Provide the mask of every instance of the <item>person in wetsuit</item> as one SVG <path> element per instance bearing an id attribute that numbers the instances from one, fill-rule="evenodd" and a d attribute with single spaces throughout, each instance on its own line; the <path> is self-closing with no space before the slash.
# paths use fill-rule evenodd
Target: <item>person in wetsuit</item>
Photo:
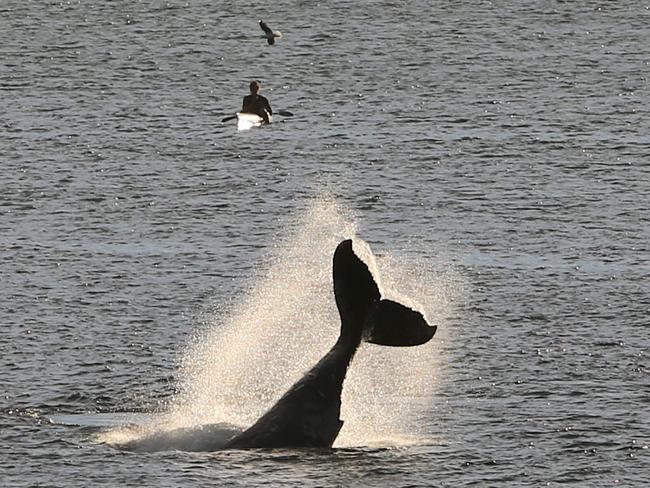
<path id="1" fill-rule="evenodd" d="M 249 86 L 251 94 L 244 97 L 243 104 L 241 112 L 246 113 L 251 113 L 259 115 L 264 120 L 265 124 L 270 122 L 270 116 L 273 113 L 270 105 L 267 99 L 263 96 L 258 94 L 261 86 L 259 81 L 252 81 Z"/>

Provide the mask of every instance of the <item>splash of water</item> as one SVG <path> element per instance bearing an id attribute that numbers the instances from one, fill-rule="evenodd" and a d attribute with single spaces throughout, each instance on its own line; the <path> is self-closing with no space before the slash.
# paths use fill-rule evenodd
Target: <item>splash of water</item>
<path id="1" fill-rule="evenodd" d="M 297 231 L 293 237 L 276 245 L 276 252 L 265 275 L 259 276 L 243 301 L 234 308 L 223 323 L 214 327 L 187 355 L 182 367 L 183 389 L 172 405 L 172 411 L 177 417 L 199 423 L 222 421 L 245 426 L 250 425 L 332 346 L 338 335 L 338 317 L 331 289 L 331 271 L 332 253 L 341 238 L 355 234 L 355 227 L 350 216 L 331 200 L 324 200 L 313 206 L 296 227 Z"/>
<path id="2" fill-rule="evenodd" d="M 266 273 L 258 277 L 244 299 L 223 316 L 215 317 L 213 327 L 199 337 L 189 349 L 181 366 L 180 392 L 170 403 L 168 410 L 143 431 L 114 432 L 112 437 L 123 441 L 125 436 L 144 435 L 165 430 L 220 423 L 250 426 L 296 381 L 328 351 L 338 337 L 340 322 L 333 297 L 332 284 L 332 254 L 341 239 L 356 236 L 355 217 L 329 197 L 316 200 L 295 226 L 289 238 L 277 244 Z M 380 288 L 383 295 L 424 311 L 430 322 L 439 325 L 438 333 L 429 344 L 413 348 L 391 348 L 365 344 L 361 347 L 349 370 L 342 397 L 342 417 L 345 423 L 337 441 L 336 446 L 393 445 L 415 441 L 422 433 L 422 426 L 412 421 L 435 395 L 437 363 L 435 348 L 444 326 L 440 320 L 457 288 L 421 263 L 407 263 L 387 255 L 376 261 L 368 246 L 359 239 L 354 239 L 355 250 L 366 262 L 374 276 L 383 278 Z"/>

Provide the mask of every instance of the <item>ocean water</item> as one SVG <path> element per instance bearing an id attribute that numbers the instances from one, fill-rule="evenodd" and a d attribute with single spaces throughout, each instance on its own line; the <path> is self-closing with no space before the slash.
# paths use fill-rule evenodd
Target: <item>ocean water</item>
<path id="1" fill-rule="evenodd" d="M 461 2 L 382 1 L 278 1 L 268 5 L 243 2 L 173 1 L 58 2 L 5 0 L 0 7 L 0 351 L 0 484 L 7 487 L 176 486 L 455 486 L 647 486 L 650 482 L 650 287 L 650 181 L 649 6 L 636 2 L 493 1 Z M 343 429 L 332 450 L 179 451 L 133 452 L 116 449 L 114 442 L 136 438 L 142 431 L 223 422 L 247 426 L 325 352 L 336 338 L 338 319 L 331 290 L 331 256 L 338 241 L 349 236 L 369 244 L 384 294 L 418 305 L 439 330 L 430 344 L 409 350 L 363 346 L 351 367 L 343 396 Z M 274 125 L 241 133 L 221 119 L 238 111 L 250 79 L 259 79 L 272 107 L 292 111 L 293 117 L 276 116 Z M 284 35 L 275 46 L 267 46 L 256 23 L 261 18 Z"/>

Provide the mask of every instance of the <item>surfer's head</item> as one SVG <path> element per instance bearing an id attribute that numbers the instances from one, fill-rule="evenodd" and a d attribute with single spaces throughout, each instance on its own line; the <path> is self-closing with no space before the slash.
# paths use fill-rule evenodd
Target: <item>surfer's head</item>
<path id="1" fill-rule="evenodd" d="M 251 94 L 257 94 L 259 91 L 261 87 L 260 81 L 254 80 L 249 85 L 249 87 Z"/>

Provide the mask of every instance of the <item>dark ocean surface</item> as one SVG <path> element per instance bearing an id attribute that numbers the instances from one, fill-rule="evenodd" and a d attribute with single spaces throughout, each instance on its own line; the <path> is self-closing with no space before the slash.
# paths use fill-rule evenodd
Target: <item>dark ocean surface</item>
<path id="1" fill-rule="evenodd" d="M 350 486 L 374 487 L 603 486 L 650 486 L 650 9 L 644 2 L 542 1 L 277 1 L 272 3 L 195 1 L 4 1 L 0 6 L 0 448 L 0 485 L 9 487 Z M 411 350 L 364 345 L 351 366 L 343 395 L 343 429 L 332 450 L 181 451 L 131 452 L 116 447 L 150 429 L 160 432 L 224 422 L 249 426 L 336 341 L 339 323 L 331 289 L 331 257 L 338 241 L 348 236 L 371 245 L 384 293 L 420 306 L 439 331 L 429 344 Z M 270 126 L 243 132 L 221 118 L 236 113 L 252 79 L 259 79 L 274 109 L 293 112 Z M 269 47 L 256 23 L 261 18 L 284 35 Z"/>

